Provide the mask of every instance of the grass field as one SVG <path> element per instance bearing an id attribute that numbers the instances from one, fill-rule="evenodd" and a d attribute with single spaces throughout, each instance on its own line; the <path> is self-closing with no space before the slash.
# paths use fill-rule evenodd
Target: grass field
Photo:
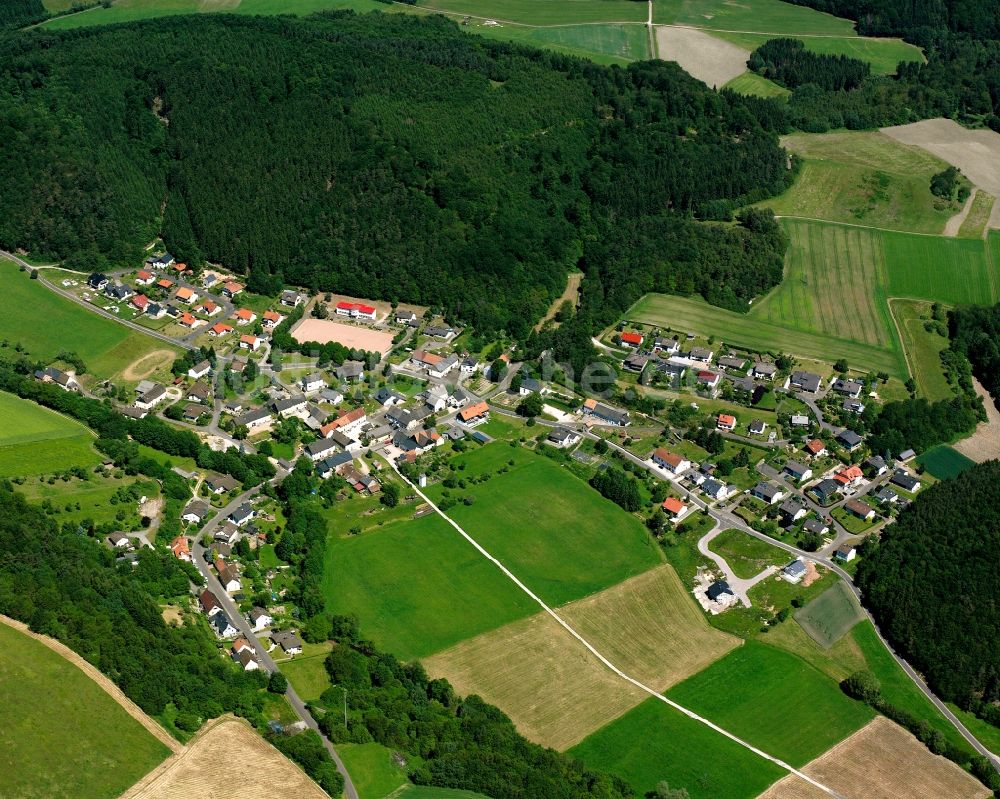
<path id="1" fill-rule="evenodd" d="M 333 536 L 328 543 L 324 590 L 329 611 L 339 613 L 357 613 L 366 636 L 403 659 L 425 656 L 535 612 L 538 607 L 438 516 L 430 515 L 416 520 L 396 523 L 372 533 L 346 538 Z"/>
<path id="2" fill-rule="evenodd" d="M 290 660 L 281 662 L 281 670 L 286 676 L 302 699 L 306 702 L 316 701 L 331 684 L 325 667 L 326 653 L 308 656 L 299 655 Z"/>
<path id="3" fill-rule="evenodd" d="M 867 62 L 871 67 L 873 73 L 887 75 L 896 73 L 900 61 L 923 61 L 923 55 L 919 48 L 900 39 L 886 38 L 872 38 L 855 36 L 838 36 L 834 37 L 820 36 L 795 36 L 800 31 L 793 31 L 788 34 L 793 38 L 799 38 L 805 45 L 807 51 L 823 55 L 842 55 Z M 751 51 L 755 50 L 769 40 L 776 37 L 769 34 L 759 34 L 730 31 L 714 31 L 712 34 Z"/>
<path id="4" fill-rule="evenodd" d="M 947 703 L 951 710 L 977 739 L 988 749 L 995 754 L 1000 752 L 1000 729 L 951 703 Z"/>
<path id="5" fill-rule="evenodd" d="M 30 479 L 17 487 L 18 491 L 24 493 L 28 500 L 33 502 L 50 501 L 55 511 L 55 519 L 60 523 L 69 521 L 78 522 L 88 519 L 97 524 L 109 522 L 118 524 L 119 530 L 136 529 L 139 523 L 138 502 L 113 503 L 113 497 L 121 488 L 136 485 L 142 495 L 153 498 L 159 495 L 159 484 L 153 480 L 137 480 L 133 478 L 106 477 L 93 473 L 87 481 L 72 478 L 66 482 L 58 478 L 52 485 L 46 480 Z M 67 511 L 67 505 L 73 506 Z"/>
<path id="6" fill-rule="evenodd" d="M 33 403 L 10 394 L 0 392 L 0 477 L 29 476 L 64 470 L 72 466 L 93 466 L 102 460 L 92 445 L 93 437 L 89 430 L 80 423 Z"/>
<path id="7" fill-rule="evenodd" d="M 561 24 L 555 27 L 531 27 L 515 25 L 505 25 L 490 27 L 474 23 L 466 29 L 490 39 L 506 40 L 590 59 L 603 64 L 625 64 L 631 61 L 649 59 L 649 39 L 646 27 L 640 24 Z"/>
<path id="8" fill-rule="evenodd" d="M 672 788 L 685 788 L 692 799 L 751 799 L 784 774 L 783 770 L 654 698 L 650 698 L 620 718 L 590 736 L 570 751 L 590 767 L 617 774 L 633 786 L 639 797 L 652 790 L 659 781 L 667 780 Z"/>
<path id="9" fill-rule="evenodd" d="M 835 584 L 794 614 L 794 618 L 806 633 L 824 648 L 828 648 L 837 642 L 856 624 L 864 618 L 857 601 L 845 582 L 838 580 Z"/>
<path id="10" fill-rule="evenodd" d="M 408 785 L 402 788 L 399 792 L 392 795 L 392 799 L 490 799 L 484 795 L 470 791 L 437 787 Z"/>
<path id="11" fill-rule="evenodd" d="M 528 25 L 555 25 L 567 23 L 623 22 L 645 22 L 647 18 L 647 8 L 645 4 L 621 0 L 490 0 L 486 2 L 479 0 L 420 0 L 419 6 L 438 11 L 491 17 L 500 21 L 506 20 Z"/>
<path id="12" fill-rule="evenodd" d="M 925 321 L 931 317 L 931 303 L 926 301 L 899 299 L 890 299 L 890 309 L 898 328 L 911 372 L 916 382 L 919 394 L 931 401 L 950 398 L 953 392 L 944 374 L 940 354 L 948 347 L 949 341 L 946 335 L 941 335 L 934 331 L 928 332 L 924 326 Z"/>
<path id="13" fill-rule="evenodd" d="M 754 641 L 748 641 L 745 645 L 667 692 L 668 697 L 794 766 L 802 766 L 866 724 L 875 715 L 867 707 L 846 697 L 835 682 L 802 660 L 782 650 Z"/>
<path id="14" fill-rule="evenodd" d="M 738 76 L 727 83 L 724 88 L 728 88 L 740 94 L 764 97 L 786 97 L 790 94 L 789 90 L 755 73 L 749 71 Z"/>
<path id="15" fill-rule="evenodd" d="M 35 639 L 5 625 L 0 625 L 0 795 L 8 799 L 113 799 L 168 756 L 167 748 L 153 737 L 113 699 L 80 670 Z"/>
<path id="16" fill-rule="evenodd" d="M 939 445 L 924 452 L 917 458 L 917 462 L 925 467 L 926 471 L 939 480 L 949 479 L 955 477 L 974 465 L 973 461 L 950 446 L 946 445 Z"/>
<path id="17" fill-rule="evenodd" d="M 753 578 L 770 565 L 784 566 L 788 561 L 787 553 L 756 538 L 734 529 L 724 531 L 710 542 L 709 548 L 724 557 L 738 578 Z"/>
<path id="18" fill-rule="evenodd" d="M 156 350 L 169 350 L 166 345 L 99 316 L 48 289 L 19 271 L 13 263 L 0 258 L 0 293 L 4 298 L 4 313 L 0 318 L 0 338 L 12 343 L 20 342 L 31 355 L 43 361 L 53 360 L 64 348 L 76 352 L 87 365 L 88 373 L 96 377 L 115 379 L 132 363 Z M 72 337 L 66 336 L 66 331 L 72 331 Z"/>
<path id="19" fill-rule="evenodd" d="M 914 236 L 896 232 L 885 232 L 880 234 L 887 272 L 889 296 L 922 299 L 958 305 L 969 304 L 992 304 L 1000 298 L 998 269 L 988 256 L 982 241 L 940 237 Z M 991 233 L 990 242 L 995 247 L 997 243 L 997 236 Z"/>
<path id="20" fill-rule="evenodd" d="M 336 750 L 344 762 L 361 799 L 382 799 L 408 783 L 407 772 L 394 762 L 391 750 L 377 743 L 365 744 L 339 744 Z"/>
<path id="21" fill-rule="evenodd" d="M 931 176 L 947 167 L 946 163 L 922 149 L 902 144 L 879 132 L 841 132 L 822 134 L 797 134 L 783 137 L 781 144 L 804 160 L 793 187 L 780 196 L 759 203 L 784 216 L 820 219 L 914 232 L 942 233 L 948 219 L 960 210 L 957 206 L 945 206 L 932 195 L 929 188 Z"/>
<path id="22" fill-rule="evenodd" d="M 968 215 L 958 231 L 958 236 L 964 238 L 981 238 L 985 235 L 986 227 L 991 215 L 995 200 L 993 196 L 979 189 L 974 195 L 973 203 Z"/>
<path id="23" fill-rule="evenodd" d="M 602 590 L 663 562 L 661 556 L 638 519 L 626 513 L 553 460 L 497 442 L 454 458 L 453 463 L 466 469 L 455 473 L 465 478 L 484 473 L 495 474 L 487 482 L 451 491 L 458 503 L 447 512 L 451 517 L 550 605 L 560 605 Z M 428 488 L 427 494 L 436 502 L 444 493 L 441 483 Z M 470 506 L 461 502 L 466 496 L 474 500 Z M 505 474 L 496 474 L 499 469 L 508 469 Z"/>

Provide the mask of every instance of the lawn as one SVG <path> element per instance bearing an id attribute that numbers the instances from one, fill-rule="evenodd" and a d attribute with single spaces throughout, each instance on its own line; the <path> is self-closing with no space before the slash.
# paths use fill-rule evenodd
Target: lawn
<path id="1" fill-rule="evenodd" d="M 0 258 L 0 293 L 4 298 L 4 313 L 0 318 L 0 338 L 13 344 L 20 342 L 31 355 L 43 361 L 51 361 L 63 350 L 71 350 L 81 357 L 94 377 L 116 379 L 131 364 L 154 352 L 175 354 L 177 350 L 98 315 L 30 279 L 27 273 L 21 273 L 13 263 Z"/>
<path id="2" fill-rule="evenodd" d="M 709 549 L 724 557 L 738 578 L 753 578 L 770 565 L 783 566 L 789 561 L 787 553 L 754 537 L 735 529 L 728 529 L 712 540 Z"/>
<path id="3" fill-rule="evenodd" d="M 794 614 L 794 618 L 807 634 L 823 647 L 828 648 L 834 644 L 864 617 L 857 600 L 845 582 L 838 580 L 835 584 Z"/>
<path id="4" fill-rule="evenodd" d="M 950 709 L 976 738 L 988 749 L 994 753 L 1000 752 L 1000 729 L 951 703 L 947 703 Z"/>
<path id="5" fill-rule="evenodd" d="M 940 355 L 949 345 L 948 336 L 925 329 L 925 321 L 931 318 L 931 303 L 921 300 L 890 299 L 890 308 L 900 334 L 907 360 L 917 386 L 918 394 L 932 401 L 951 398 L 954 393 L 945 376 Z"/>
<path id="6" fill-rule="evenodd" d="M 604 498 L 568 470 L 549 458 L 497 442 L 454 458 L 453 463 L 466 469 L 455 473 L 465 478 L 487 472 L 494 474 L 486 481 L 449 492 L 457 502 L 447 513 L 546 602 L 555 606 L 592 594 L 662 563 L 662 558 L 641 522 Z M 443 484 L 436 484 L 426 491 L 435 502 L 444 495 Z M 462 504 L 466 498 L 473 500 L 471 505 Z M 499 469 L 507 469 L 506 473 L 496 474 Z"/>
<path id="7" fill-rule="evenodd" d="M 281 662 L 280 668 L 304 702 L 314 702 L 319 700 L 322 695 L 331 685 L 325 666 L 327 652 L 313 655 L 299 655 L 290 660 Z"/>
<path id="8" fill-rule="evenodd" d="M 537 606 L 436 514 L 414 520 L 390 524 L 376 531 L 352 537 L 331 536 L 327 549 L 323 591 L 331 613 L 357 613 L 366 636 L 402 659 L 422 657 L 537 611 Z"/>
<path id="9" fill-rule="evenodd" d="M 73 466 L 89 467 L 100 462 L 101 458 L 92 446 L 93 436 L 88 429 L 76 421 L 31 402 L 0 391 L 0 477 L 29 476 L 64 470 Z"/>
<path id="10" fill-rule="evenodd" d="M 343 760 L 361 799 L 382 799 L 408 783 L 407 772 L 393 761 L 393 751 L 377 743 L 365 744 L 341 744 L 337 746 L 337 752 Z"/>
<path id="11" fill-rule="evenodd" d="M 140 455 L 151 458 L 164 465 L 169 465 L 170 468 L 179 468 L 187 473 L 200 471 L 194 459 L 178 456 L 168 454 L 154 448 L 141 444 L 140 443 L 139 450 Z"/>
<path id="12" fill-rule="evenodd" d="M 9 799 L 114 799 L 168 756 L 168 749 L 126 713 L 124 709 L 79 669 L 36 640 L 5 625 L 0 625 L 0 795 Z"/>
<path id="13" fill-rule="evenodd" d="M 974 465 L 973 461 L 950 446 L 946 445 L 939 445 L 924 452 L 917 458 L 917 462 L 923 466 L 927 472 L 937 479 L 942 480 L 955 477 Z"/>
<path id="14" fill-rule="evenodd" d="M 820 219 L 914 232 L 942 233 L 948 219 L 960 210 L 957 205 L 944 206 L 930 191 L 930 177 L 948 166 L 944 162 L 922 149 L 903 144 L 879 132 L 841 132 L 825 134 L 797 134 L 783 137 L 782 145 L 803 159 L 802 169 L 791 188 L 780 196 L 759 203 L 784 216 Z"/>
<path id="15" fill-rule="evenodd" d="M 848 698 L 834 681 L 804 661 L 787 652 L 757 641 L 750 641 L 704 670 L 669 690 L 666 696 L 796 767 L 803 765 L 869 722 L 875 714 L 864 705 Z"/>
<path id="16" fill-rule="evenodd" d="M 741 94 L 763 97 L 786 97 L 790 94 L 789 90 L 755 73 L 748 71 L 729 81 L 724 87 Z"/>
<path id="17" fill-rule="evenodd" d="M 48 501 L 53 505 L 55 519 L 60 523 L 68 521 L 79 522 L 88 519 L 99 525 L 107 522 L 116 523 L 119 530 L 138 529 L 139 523 L 138 502 L 114 502 L 114 496 L 120 488 L 137 484 L 142 495 L 154 497 L 159 495 L 159 484 L 153 480 L 137 480 L 133 478 L 106 477 L 92 473 L 86 481 L 74 478 L 65 481 L 58 479 L 52 484 L 40 479 L 30 479 L 16 488 L 32 502 Z"/>
<path id="18" fill-rule="evenodd" d="M 569 751 L 592 768 L 617 774 L 633 786 L 638 797 L 653 789 L 659 781 L 666 780 L 672 788 L 685 788 L 692 799 L 751 799 L 785 774 L 784 770 L 652 697 L 626 714 L 588 737 Z"/>
<path id="19" fill-rule="evenodd" d="M 284 563 L 276 556 L 274 544 L 265 544 L 260 547 L 258 551 L 258 564 L 261 569 L 268 569 L 277 568 Z"/>
<path id="20" fill-rule="evenodd" d="M 861 650 L 867 663 L 867 668 L 880 680 L 882 693 L 889 703 L 910 713 L 919 719 L 926 720 L 933 728 L 942 732 L 950 743 L 965 751 L 970 751 L 970 747 L 951 724 L 940 713 L 900 667 L 879 639 L 871 622 L 865 621 L 852 628 L 851 635 Z"/>

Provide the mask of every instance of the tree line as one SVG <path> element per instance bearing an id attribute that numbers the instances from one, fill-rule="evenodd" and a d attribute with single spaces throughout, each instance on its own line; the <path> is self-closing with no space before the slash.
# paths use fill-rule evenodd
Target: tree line
<path id="1" fill-rule="evenodd" d="M 749 69 L 783 86 L 793 89 L 805 84 L 813 84 L 827 91 L 850 90 L 859 86 L 871 73 L 870 65 L 866 62 L 842 55 L 815 54 L 806 50 L 805 45 L 800 39 L 781 38 L 768 41 L 752 53 L 748 63 Z"/>

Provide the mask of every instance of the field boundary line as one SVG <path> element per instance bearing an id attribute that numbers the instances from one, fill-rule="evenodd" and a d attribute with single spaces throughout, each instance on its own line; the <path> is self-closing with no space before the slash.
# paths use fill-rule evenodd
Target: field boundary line
<path id="1" fill-rule="evenodd" d="M 4 615 L 0 614 L 0 622 L 38 641 L 80 670 L 116 702 L 133 718 L 175 755 L 184 749 L 182 744 L 171 736 L 136 704 L 115 684 L 104 674 L 92 664 L 66 645 L 56 639 L 34 632 L 24 623 Z"/>
<path id="2" fill-rule="evenodd" d="M 900 346 L 909 377 L 916 380 L 916 375 L 914 367 L 911 361 L 911 356 L 907 349 L 905 342 L 905 336 L 893 308 L 893 300 L 908 301 L 915 301 L 909 298 L 886 297 L 886 303 L 890 316 L 899 338 Z"/>
<path id="3" fill-rule="evenodd" d="M 558 23 L 543 25 L 520 22 L 493 16 L 487 16 L 459 11 L 441 9 L 426 5 L 420 5 L 414 6 L 399 0 L 393 0 L 392 4 L 402 6 L 411 11 L 415 8 L 442 15 L 482 20 L 491 20 L 499 23 L 527 28 L 537 29 L 558 28 L 567 27 L 611 25 L 640 25 L 647 26 L 647 22 L 639 20 L 608 20 L 584 22 Z"/>
<path id="4" fill-rule="evenodd" d="M 786 219 L 795 221 L 816 222 L 832 225 L 834 225 L 893 233 L 900 233 L 908 235 L 929 237 L 947 239 L 952 237 L 939 233 L 918 232 L 901 229 L 896 229 L 825 219 L 793 215 L 781 215 L 775 214 L 775 219 Z"/>
<path id="5" fill-rule="evenodd" d="M 623 672 L 602 654 L 504 565 L 443 511 L 419 488 L 400 472 L 399 468 L 391 459 L 387 459 L 391 467 L 404 482 L 482 555 L 499 568 L 504 575 L 539 606 L 607 668 L 619 677 L 691 719 L 704 725 L 762 758 L 797 776 L 835 799 L 847 799 L 840 794 L 782 760 L 767 753 L 706 718 L 700 716 Z"/>
<path id="6" fill-rule="evenodd" d="M 655 23 L 657 27 L 679 28 L 699 30 L 709 32 L 770 36 L 778 38 L 806 38 L 839 39 L 866 41 L 895 41 L 905 43 L 901 37 L 873 37 L 843 34 L 815 34 L 743 30 L 725 29 L 681 23 Z"/>

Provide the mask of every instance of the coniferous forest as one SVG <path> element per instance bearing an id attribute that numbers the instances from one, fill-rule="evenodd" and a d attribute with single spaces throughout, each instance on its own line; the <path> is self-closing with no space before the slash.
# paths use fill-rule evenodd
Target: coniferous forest
<path id="1" fill-rule="evenodd" d="M 733 208 L 780 191 L 793 176 L 770 121 L 770 106 L 754 99 L 713 92 L 671 63 L 643 62 L 621 69 L 474 37 L 443 19 L 343 12 L 301 19 L 194 16 L 62 33 L 12 31 L 0 40 L 0 180 L 0 247 L 21 247 L 88 268 L 136 261 L 159 232 L 179 259 L 196 264 L 207 258 L 248 274 L 250 288 L 272 293 L 283 281 L 316 289 L 430 304 L 485 331 L 504 329 L 521 338 L 563 287 L 570 267 L 587 270 L 595 308 L 620 311 L 647 289 L 704 294 L 710 301 L 736 309 L 780 280 L 784 243 L 777 226 L 764 219 L 737 226 L 695 220 L 729 220 Z"/>

